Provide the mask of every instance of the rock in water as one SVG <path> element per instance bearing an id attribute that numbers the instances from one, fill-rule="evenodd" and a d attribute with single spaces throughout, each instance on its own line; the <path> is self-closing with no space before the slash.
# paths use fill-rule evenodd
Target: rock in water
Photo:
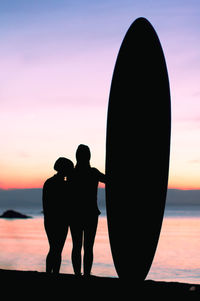
<path id="1" fill-rule="evenodd" d="M 25 215 L 13 210 L 8 210 L 4 212 L 0 217 L 1 218 L 31 218 L 31 216 Z"/>

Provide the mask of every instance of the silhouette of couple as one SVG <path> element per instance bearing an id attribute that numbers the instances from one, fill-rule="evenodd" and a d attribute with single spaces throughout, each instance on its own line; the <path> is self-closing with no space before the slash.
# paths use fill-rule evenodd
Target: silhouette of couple
<path id="1" fill-rule="evenodd" d="M 49 251 L 46 260 L 46 273 L 58 274 L 61 266 L 61 255 L 70 226 L 73 245 L 71 258 L 75 276 L 81 276 L 81 272 L 82 258 L 81 253 L 82 247 L 84 248 L 83 267 L 84 276 L 90 276 L 93 260 L 93 249 L 98 221 L 98 217 L 100 213 L 97 203 L 97 190 L 99 181 L 105 183 L 105 176 L 98 169 L 90 167 L 90 160 L 91 154 L 88 146 L 82 144 L 77 147 L 76 156 L 77 163 L 75 167 L 69 159 L 61 157 L 55 163 L 54 168 L 58 173 L 50 178 L 44 183 L 43 190 L 43 201 L 44 225 L 49 243 Z"/>

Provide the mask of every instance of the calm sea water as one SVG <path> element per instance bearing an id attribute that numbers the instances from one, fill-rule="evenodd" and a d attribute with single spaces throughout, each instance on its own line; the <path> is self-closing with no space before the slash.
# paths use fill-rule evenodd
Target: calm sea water
<path id="1" fill-rule="evenodd" d="M 200 206 L 192 207 L 183 207 L 181 208 L 171 207 L 166 210 L 159 242 L 155 257 L 147 279 L 196 283 L 200 283 Z M 36 215 L 31 219 L 24 220 L 22 219 L 16 219 L 12 220 L 6 219 L 0 219 L 0 268 L 5 269 L 36 270 L 39 271 L 45 271 L 45 260 L 48 249 L 48 244 L 43 225 L 43 219 L 42 215 Z M 94 250 L 94 262 L 92 272 L 95 275 L 117 277 L 113 263 L 110 248 L 108 236 L 106 216 L 102 215 L 99 220 Z M 66 273 L 73 273 L 71 262 L 71 254 L 72 244 L 70 231 L 63 251 L 63 258 L 61 272 Z"/>
<path id="2" fill-rule="evenodd" d="M 157 250 L 155 255 L 154 260 L 147 278 L 149 279 L 169 281 L 175 281 L 200 284 L 200 206 L 184 206 L 181 208 L 171 207 L 166 210 Z"/>

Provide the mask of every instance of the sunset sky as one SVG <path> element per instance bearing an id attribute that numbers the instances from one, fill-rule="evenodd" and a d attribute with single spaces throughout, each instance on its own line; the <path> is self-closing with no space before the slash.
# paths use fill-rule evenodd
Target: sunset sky
<path id="1" fill-rule="evenodd" d="M 75 164 L 75 152 L 78 144 L 82 143 L 90 145 L 92 155 L 91 164 L 103 172 L 105 171 L 105 147 L 107 107 L 111 80 L 114 66 L 119 48 L 126 31 L 135 19 L 142 16 L 147 18 L 155 28 L 162 44 L 167 63 L 171 89 L 172 111 L 172 133 L 169 187 L 184 189 L 200 189 L 200 1 L 168 0 L 141 0 L 137 1 L 121 0 L 103 0 L 99 1 L 79 0 L 0 0 L 0 138 L 1 142 L 0 153 L 0 188 L 21 188 L 42 187 L 44 180 L 54 174 L 53 165 L 56 159 L 60 156 L 69 157 Z"/>

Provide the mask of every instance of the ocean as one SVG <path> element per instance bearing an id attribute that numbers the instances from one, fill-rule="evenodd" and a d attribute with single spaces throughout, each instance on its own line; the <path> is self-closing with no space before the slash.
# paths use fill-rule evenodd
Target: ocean
<path id="1" fill-rule="evenodd" d="M 200 283 L 200 204 L 194 202 L 189 205 L 185 202 L 181 205 L 180 203 L 172 205 L 169 200 L 166 206 L 159 242 L 151 268 L 146 278 L 161 281 L 175 281 L 189 283 Z M 32 216 L 32 219 L 0 219 L 0 268 L 3 269 L 41 271 L 45 271 L 45 261 L 48 250 L 48 243 L 44 229 L 42 209 L 40 200 L 30 202 L 26 200 L 27 196 L 30 191 L 26 190 L 24 200 L 22 192 L 20 198 L 20 192 L 12 191 L 11 197 L 0 191 L 0 214 L 7 209 L 13 209 Z M 99 207 L 101 211 L 94 248 L 94 261 L 92 270 L 92 274 L 100 276 L 104 276 L 117 277 L 113 262 L 109 243 L 105 205 L 105 194 L 103 188 L 98 193 L 99 201 Z M 73 273 L 71 262 L 71 255 L 72 243 L 70 231 L 69 231 L 62 255 L 62 260 L 61 273 Z M 35 191 L 31 194 L 37 193 L 37 197 L 42 195 L 40 190 Z M 29 201 L 32 196 L 29 195 Z"/>
<path id="2" fill-rule="evenodd" d="M 193 205 L 189 206 L 183 205 L 185 206 L 166 206 L 164 218 L 159 240 L 155 256 L 147 278 L 160 281 L 173 281 L 189 283 L 195 283 L 200 284 L 200 233 L 200 205 Z"/>

